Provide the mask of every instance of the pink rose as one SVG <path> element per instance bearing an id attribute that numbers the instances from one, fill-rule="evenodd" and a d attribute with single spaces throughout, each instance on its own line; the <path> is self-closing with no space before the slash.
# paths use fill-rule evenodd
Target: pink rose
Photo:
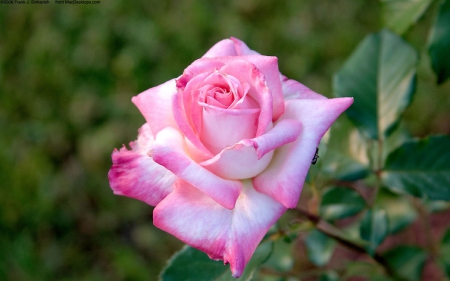
<path id="1" fill-rule="evenodd" d="M 322 137 L 337 117 L 352 104 L 353 98 L 328 99 L 314 92 L 296 81 L 287 79 L 278 71 L 277 57 L 263 56 L 249 49 L 246 44 L 235 38 L 219 41 L 205 55 L 188 66 L 181 76 L 144 92 L 132 99 L 147 121 L 140 129 L 138 140 L 130 143 L 131 152 L 124 147 L 112 153 L 113 164 L 109 174 L 110 185 L 115 194 L 127 196 L 141 200 L 155 207 L 153 214 L 155 226 L 177 237 L 184 242 L 207 253 L 211 259 L 221 259 L 230 265 L 234 277 L 240 276 L 259 243 L 268 230 L 287 209 L 296 207 L 303 184 L 317 147 Z"/>

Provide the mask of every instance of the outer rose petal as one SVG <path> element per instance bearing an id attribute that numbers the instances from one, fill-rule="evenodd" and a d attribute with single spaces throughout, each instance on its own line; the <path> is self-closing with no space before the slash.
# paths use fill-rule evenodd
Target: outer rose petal
<path id="1" fill-rule="evenodd" d="M 285 100 L 294 99 L 326 99 L 326 97 L 316 93 L 302 84 L 297 81 L 288 78 L 280 74 L 280 76 L 283 92 L 284 98 Z"/>
<path id="2" fill-rule="evenodd" d="M 148 124 L 144 124 L 139 131 L 138 141 L 129 143 L 132 149 L 130 152 L 124 147 L 119 150 L 115 149 L 112 155 L 113 164 L 108 174 L 110 185 L 116 195 L 123 195 L 143 201 L 150 205 L 155 206 L 168 194 L 172 191 L 172 187 L 177 177 L 166 169 L 153 161 L 147 154 L 148 149 L 153 141 L 153 136 Z"/>
<path id="3" fill-rule="evenodd" d="M 225 39 L 223 40 L 222 40 L 217 43 L 207 51 L 203 57 L 210 57 L 229 56 L 236 56 L 238 55 L 233 41 L 229 39 Z"/>
<path id="4" fill-rule="evenodd" d="M 149 153 L 155 162 L 163 166 L 172 172 L 181 179 L 185 180 L 206 194 L 211 198 L 224 207 L 228 209 L 233 209 L 236 201 L 241 191 L 242 187 L 242 182 L 223 179 L 205 169 L 191 159 L 186 153 L 184 139 L 180 132 L 174 128 L 168 127 L 158 133 Z"/>
<path id="5" fill-rule="evenodd" d="M 231 39 L 234 43 L 236 49 L 239 56 L 248 55 L 259 55 L 259 53 L 255 51 L 250 49 L 244 42 L 236 38 L 232 37 L 231 38 Z"/>
<path id="6" fill-rule="evenodd" d="M 353 98 L 338 98 L 324 100 L 318 99 L 314 100 L 302 99 L 292 100 L 286 101 L 286 112 L 280 119 L 292 119 L 300 121 L 303 127 L 299 137 L 295 142 L 285 145 L 276 150 L 270 164 L 267 169 L 253 179 L 253 184 L 256 190 L 270 196 L 288 208 L 292 208 L 296 207 L 303 184 L 317 147 L 322 137 L 337 117 L 353 103 Z"/>
<path id="7" fill-rule="evenodd" d="M 175 236 L 184 242 L 207 253 L 213 259 L 223 259 L 224 263 L 229 263 L 234 277 L 240 277 L 257 246 L 268 230 L 286 210 L 284 206 L 267 196 L 258 192 L 253 188 L 250 180 L 243 181 L 243 189 L 234 210 L 227 210 L 210 198 L 180 179 L 176 184 L 176 189 L 155 208 L 153 213 L 155 226 Z"/>
<path id="8" fill-rule="evenodd" d="M 176 94 L 177 91 L 174 78 L 158 86 L 149 89 L 132 98 L 132 102 L 136 105 L 143 115 L 155 135 L 162 129 L 169 126 L 177 127 L 176 123 L 173 117 L 172 106 L 172 96 Z"/>
<path id="9" fill-rule="evenodd" d="M 270 129 L 267 133 L 255 138 L 242 140 L 232 147 L 226 149 L 212 159 L 199 163 L 204 167 L 218 176 L 229 179 L 240 179 L 251 178 L 262 172 L 268 165 L 272 158 L 273 150 L 288 143 L 295 141 L 301 132 L 301 123 L 295 120 L 285 119 L 277 123 L 274 128 Z"/>

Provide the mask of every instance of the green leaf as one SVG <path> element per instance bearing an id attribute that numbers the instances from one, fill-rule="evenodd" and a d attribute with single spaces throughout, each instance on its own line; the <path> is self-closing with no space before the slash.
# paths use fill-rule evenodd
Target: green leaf
<path id="1" fill-rule="evenodd" d="M 437 18 L 431 31 L 428 47 L 429 52 L 431 59 L 432 67 L 434 71 L 437 75 L 437 83 L 440 84 L 450 77 L 450 0 L 444 0 L 441 5 L 438 12 Z"/>
<path id="2" fill-rule="evenodd" d="M 379 276 L 381 281 L 382 279 L 380 278 L 386 278 L 383 274 L 383 268 L 379 265 L 380 264 L 363 261 L 350 261 L 345 264 L 346 271 L 345 269 L 345 274 L 343 277 L 344 281 L 350 279 L 350 277 L 365 277 L 364 281 L 370 277 L 372 281 L 374 276 Z"/>
<path id="3" fill-rule="evenodd" d="M 320 216 L 327 220 L 331 220 L 340 219 L 352 216 L 360 212 L 365 208 L 366 204 L 364 199 L 354 190 L 349 188 L 341 187 L 334 187 L 327 189 L 323 195 L 320 207 Z"/>
<path id="4" fill-rule="evenodd" d="M 318 230 L 315 229 L 308 233 L 305 239 L 305 244 L 307 248 L 308 256 L 309 260 L 313 263 L 318 266 L 323 266 L 327 264 L 333 253 L 336 246 L 336 241 L 329 237 L 325 234 Z"/>
<path id="5" fill-rule="evenodd" d="M 374 254 L 377 248 L 384 240 L 388 234 L 389 229 L 388 218 L 386 213 L 384 210 L 376 208 L 367 210 L 361 222 L 360 229 L 360 235 L 362 239 L 368 242 L 365 247 L 367 251 L 370 255 Z"/>
<path id="6" fill-rule="evenodd" d="M 424 200 L 423 203 L 429 211 L 429 212 L 433 213 L 446 211 L 446 210 L 450 209 L 450 201 L 438 200 Z"/>
<path id="7" fill-rule="evenodd" d="M 331 128 L 329 133 L 329 137 L 326 141 L 326 151 L 324 156 L 320 158 L 321 170 L 322 171 L 332 177 L 343 180 L 354 181 L 363 178 L 369 174 L 369 159 L 367 153 L 367 141 L 345 115 L 341 115 Z"/>
<path id="8" fill-rule="evenodd" d="M 399 280 L 393 279 L 391 278 L 381 274 L 378 275 L 370 276 L 368 280 L 371 281 L 397 281 Z"/>
<path id="9" fill-rule="evenodd" d="M 450 136 L 433 136 L 423 140 L 407 142 L 392 152 L 387 159 L 381 175 L 385 186 L 395 191 L 406 192 L 419 197 L 427 197 L 433 200 L 450 200 Z"/>
<path id="10" fill-rule="evenodd" d="M 388 218 L 389 224 L 389 233 L 393 234 L 401 230 L 407 226 L 414 222 L 417 217 L 417 212 L 411 202 L 406 197 L 393 193 L 387 189 L 384 188 L 379 191 L 377 198 L 376 206 L 378 206 L 386 212 Z"/>
<path id="11" fill-rule="evenodd" d="M 321 276 L 319 280 L 320 281 L 339 281 L 339 275 L 334 271 L 328 271 L 328 272 L 322 275 Z"/>
<path id="12" fill-rule="evenodd" d="M 405 127 L 400 124 L 383 142 L 382 153 L 382 157 L 383 161 L 385 161 L 390 153 L 404 143 L 411 140 L 411 137 L 408 131 Z"/>
<path id="13" fill-rule="evenodd" d="M 264 265 L 272 268 L 277 271 L 284 272 L 291 270 L 294 264 L 294 261 L 292 252 L 292 248 L 295 243 L 289 243 L 284 240 L 286 239 L 279 239 L 274 242 L 274 248 L 272 253 L 267 261 Z"/>
<path id="14" fill-rule="evenodd" d="M 392 270 L 393 270 L 402 278 L 413 281 L 420 280 L 422 272 L 427 256 L 426 252 L 422 249 L 418 247 L 414 246 L 409 246 L 403 245 L 390 250 L 382 255 Z"/>
<path id="15" fill-rule="evenodd" d="M 235 281 L 236 279 L 232 277 L 229 267 L 230 266 L 224 265 L 222 261 L 215 261 L 210 259 L 205 253 L 186 245 L 170 259 L 160 275 L 160 281 Z M 243 274 L 238 280 L 250 281 L 255 271 L 269 256 L 272 250 L 272 243 L 261 243 L 258 247 L 247 265 Z"/>
<path id="16" fill-rule="evenodd" d="M 405 108 L 410 104 L 415 88 L 415 80 L 416 66 L 418 59 L 417 52 L 406 42 L 401 38 L 386 30 L 367 36 L 354 52 L 339 72 L 335 75 L 333 83 L 335 95 L 339 97 L 349 96 L 354 97 L 354 103 L 346 112 L 350 119 L 372 139 L 383 139 L 391 133 Z"/>
<path id="17" fill-rule="evenodd" d="M 430 0 L 381 0 L 382 5 L 382 9 L 383 19 L 385 26 L 397 33 L 400 34 L 404 33 L 407 29 L 419 19 L 427 9 L 432 1 Z"/>
<path id="18" fill-rule="evenodd" d="M 439 251 L 439 261 L 444 271 L 448 278 L 450 278 L 450 229 L 448 229 L 443 238 L 441 244 Z"/>

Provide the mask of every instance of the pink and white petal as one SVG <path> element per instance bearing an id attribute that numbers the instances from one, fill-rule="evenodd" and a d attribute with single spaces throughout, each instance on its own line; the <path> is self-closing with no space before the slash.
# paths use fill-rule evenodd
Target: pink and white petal
<path id="1" fill-rule="evenodd" d="M 226 252 L 224 258 L 224 262 L 229 262 L 234 277 L 239 277 L 242 273 L 247 263 L 250 259 L 259 243 L 270 228 L 281 216 L 287 210 L 284 206 L 270 197 L 258 192 L 254 189 L 250 180 L 246 180 L 242 182 L 244 186 L 243 191 L 236 204 L 235 210 L 233 210 L 232 225 L 232 231 L 226 246 Z M 244 257 L 242 260 L 242 254 Z"/>
<path id="2" fill-rule="evenodd" d="M 234 37 L 229 38 L 233 41 L 237 52 L 238 56 L 251 55 L 259 55 L 259 53 L 255 51 L 250 49 L 244 42 Z"/>
<path id="3" fill-rule="evenodd" d="M 207 51 L 203 57 L 210 57 L 229 56 L 236 56 L 238 55 L 233 41 L 229 39 L 225 39 L 223 40 L 222 40 L 217 43 Z"/>
<path id="4" fill-rule="evenodd" d="M 257 131 L 257 124 L 260 113 L 260 109 L 243 109 L 239 110 L 219 108 L 203 103 L 202 122 L 202 129 L 200 137 L 202 144 L 214 155 L 218 154 L 224 149 L 232 146 L 241 140 L 254 137 Z"/>
<path id="5" fill-rule="evenodd" d="M 295 208 L 297 204 L 302 187 L 317 147 L 322 137 L 337 117 L 353 103 L 353 98 L 337 98 L 335 99 L 316 99 L 311 100 L 305 99 L 290 100 L 286 101 L 286 109 L 285 114 L 280 118 L 297 120 L 302 123 L 302 129 L 300 135 L 295 142 L 293 142 L 276 149 L 272 160 L 267 169 L 253 179 L 253 184 L 256 190 L 270 196 L 288 208 Z"/>
<path id="6" fill-rule="evenodd" d="M 284 100 L 297 99 L 326 99 L 326 97 L 316 93 L 307 87 L 295 80 L 289 79 L 286 77 L 280 74 L 280 78 L 282 86 L 283 96 L 284 94 Z"/>
<path id="7" fill-rule="evenodd" d="M 189 129 L 193 130 L 197 140 L 201 131 L 201 117 L 202 107 L 198 103 L 200 93 L 199 89 L 204 83 L 205 78 L 209 76 L 212 72 L 205 72 L 199 74 L 194 77 L 187 83 L 185 87 L 178 95 L 182 95 L 183 109 L 183 115 L 186 119 L 189 125 Z M 180 125 L 180 129 L 184 133 L 190 135 L 188 132 L 184 132 L 185 127 Z M 180 112 L 177 112 L 177 116 Z"/>
<path id="8" fill-rule="evenodd" d="M 243 140 L 240 143 L 253 146 L 256 150 L 257 155 L 259 160 L 267 153 L 276 149 L 277 148 L 296 140 L 300 134 L 302 125 L 299 121 L 291 119 L 283 119 L 276 123 L 274 127 L 266 133 L 258 137 L 253 139 Z"/>
<path id="9" fill-rule="evenodd" d="M 273 115 L 272 120 L 275 122 L 284 112 L 284 99 L 282 86 L 281 82 L 279 78 L 280 74 L 278 67 L 278 58 L 276 57 L 257 55 L 251 56 L 246 56 L 242 58 L 254 64 L 261 72 L 264 76 L 267 84 L 272 94 L 273 104 Z"/>
<path id="10" fill-rule="evenodd" d="M 206 253 L 213 259 L 222 259 L 225 263 L 230 263 L 231 270 L 234 278 L 241 276 L 247 263 L 250 259 L 259 243 L 270 228 L 286 210 L 284 206 L 271 198 L 254 190 L 250 180 L 243 181 L 243 187 L 241 195 L 236 203 L 236 207 L 232 210 L 227 210 L 208 197 L 185 182 L 180 180 L 176 184 L 174 192 L 170 194 L 155 208 L 153 213 L 155 226 L 175 236 L 184 242 Z"/>
<path id="11" fill-rule="evenodd" d="M 272 158 L 273 152 L 272 150 L 259 159 L 253 143 L 249 142 L 245 144 L 240 142 L 229 148 L 225 149 L 219 154 L 209 160 L 199 163 L 202 166 L 213 173 L 223 178 L 232 180 L 252 178 L 262 172 L 269 164 Z"/>
<path id="12" fill-rule="evenodd" d="M 186 108 L 184 103 L 182 90 L 178 90 L 181 91 L 173 97 L 173 116 L 178 128 L 182 131 L 185 136 L 195 148 L 197 152 L 202 154 L 201 158 L 210 158 L 214 156 L 204 145 L 200 140 L 199 136 L 194 130 L 189 121 L 185 113 Z"/>
<path id="13" fill-rule="evenodd" d="M 237 199 L 241 191 L 242 185 L 240 181 L 227 180 L 219 177 L 204 168 L 191 159 L 186 153 L 184 139 L 183 135 L 177 130 L 171 127 L 167 127 L 158 133 L 149 153 L 155 162 L 161 165 L 173 173 L 178 177 L 189 183 L 210 197 L 219 204 L 228 209 L 233 209 Z"/>
<path id="14" fill-rule="evenodd" d="M 273 121 L 275 121 L 283 114 L 284 110 L 284 100 L 282 86 L 280 79 L 280 73 L 278 67 L 278 58 L 273 56 L 253 55 L 244 55 L 246 56 L 234 57 L 221 57 L 215 58 L 226 64 L 241 60 L 245 60 L 253 64 L 259 71 L 263 76 L 268 88 L 269 88 L 272 95 L 273 105 Z M 242 75 L 243 71 L 249 71 L 244 69 L 241 73 L 237 73 L 233 72 L 236 77 L 241 78 Z M 228 74 L 227 72 L 223 71 L 223 72 Z"/>
<path id="15" fill-rule="evenodd" d="M 216 58 L 200 58 L 191 64 L 183 71 L 183 75 L 176 79 L 176 87 L 183 90 L 186 86 L 186 85 L 191 79 L 200 74 L 205 72 L 209 73 L 221 67 L 225 64 Z"/>
<path id="16" fill-rule="evenodd" d="M 139 131 L 139 136 L 137 141 L 129 143 L 133 150 L 130 151 L 123 147 L 119 150 L 115 149 L 112 154 L 112 160 L 113 164 L 108 174 L 109 181 L 114 194 L 121 195 L 137 199 L 145 202 L 150 205 L 155 206 L 171 192 L 174 183 L 177 177 L 169 171 L 155 162 L 147 154 L 148 149 L 153 141 L 153 137 L 149 126 L 146 123 Z"/>
<path id="17" fill-rule="evenodd" d="M 233 146 L 222 151 L 214 157 L 199 164 L 215 174 L 221 177 L 229 179 L 242 179 L 251 178 L 261 173 L 267 167 L 271 160 L 275 149 L 288 143 L 296 140 L 301 131 L 301 123 L 295 120 L 285 119 L 280 121 L 271 129 L 265 134 L 253 139 L 243 139 Z"/>
<path id="18" fill-rule="evenodd" d="M 172 196 L 166 197 L 167 200 L 160 202 L 153 212 L 153 222 L 155 226 L 173 235 L 182 241 L 208 254 L 213 259 L 222 259 L 225 248 L 232 217 L 232 211 L 223 207 L 206 195 L 185 181 L 180 180 L 176 182 L 174 191 Z"/>
<path id="19" fill-rule="evenodd" d="M 136 105 L 146 120 L 154 134 L 156 134 L 162 129 L 169 126 L 176 127 L 176 123 L 173 117 L 172 104 L 172 96 L 176 94 L 177 90 L 174 78 L 158 86 L 149 89 L 132 98 L 132 102 Z"/>
<path id="20" fill-rule="evenodd" d="M 255 137 L 264 133 L 269 125 L 272 121 L 273 113 L 273 101 L 272 94 L 266 83 L 264 76 L 254 64 L 245 60 L 238 59 L 236 60 L 231 60 L 220 69 L 219 71 L 235 77 L 238 77 L 241 83 L 247 83 L 251 86 L 248 95 L 258 102 L 261 110 L 258 120 L 258 125 Z"/>

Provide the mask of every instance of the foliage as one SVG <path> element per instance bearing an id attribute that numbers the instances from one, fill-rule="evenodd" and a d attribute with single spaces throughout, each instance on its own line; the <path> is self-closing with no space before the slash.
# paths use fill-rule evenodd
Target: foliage
<path id="1" fill-rule="evenodd" d="M 146 1 L 103 1 L 98 5 L 10 5 L 0 3 L 0 280 L 158 280 L 196 280 L 200 271 L 205 280 L 228 280 L 229 268 L 186 246 L 169 261 L 170 256 L 182 247 L 181 243 L 152 226 L 152 209 L 143 203 L 112 195 L 107 180 L 111 150 L 135 136 L 142 119 L 129 99 L 137 93 L 179 75 L 187 65 L 200 56 L 214 43 L 229 36 L 237 36 L 258 52 L 279 56 L 280 69 L 284 74 L 327 96 L 354 96 L 355 102 L 346 116 L 341 117 L 321 142 L 319 163 L 312 167 L 297 210 L 288 211 L 261 243 L 242 280 L 268 280 L 346 280 L 355 276 L 378 280 L 429 280 L 423 270 L 425 263 L 434 264 L 441 279 L 450 278 L 449 221 L 437 226 L 429 223 L 435 217 L 434 210 L 448 215 L 450 195 L 450 135 L 449 33 L 448 15 L 450 1 L 356 1 L 350 0 L 322 1 Z M 427 241 L 397 241 L 394 237 L 418 229 Z M 342 253 L 344 247 L 361 254 L 361 259 Z"/>

